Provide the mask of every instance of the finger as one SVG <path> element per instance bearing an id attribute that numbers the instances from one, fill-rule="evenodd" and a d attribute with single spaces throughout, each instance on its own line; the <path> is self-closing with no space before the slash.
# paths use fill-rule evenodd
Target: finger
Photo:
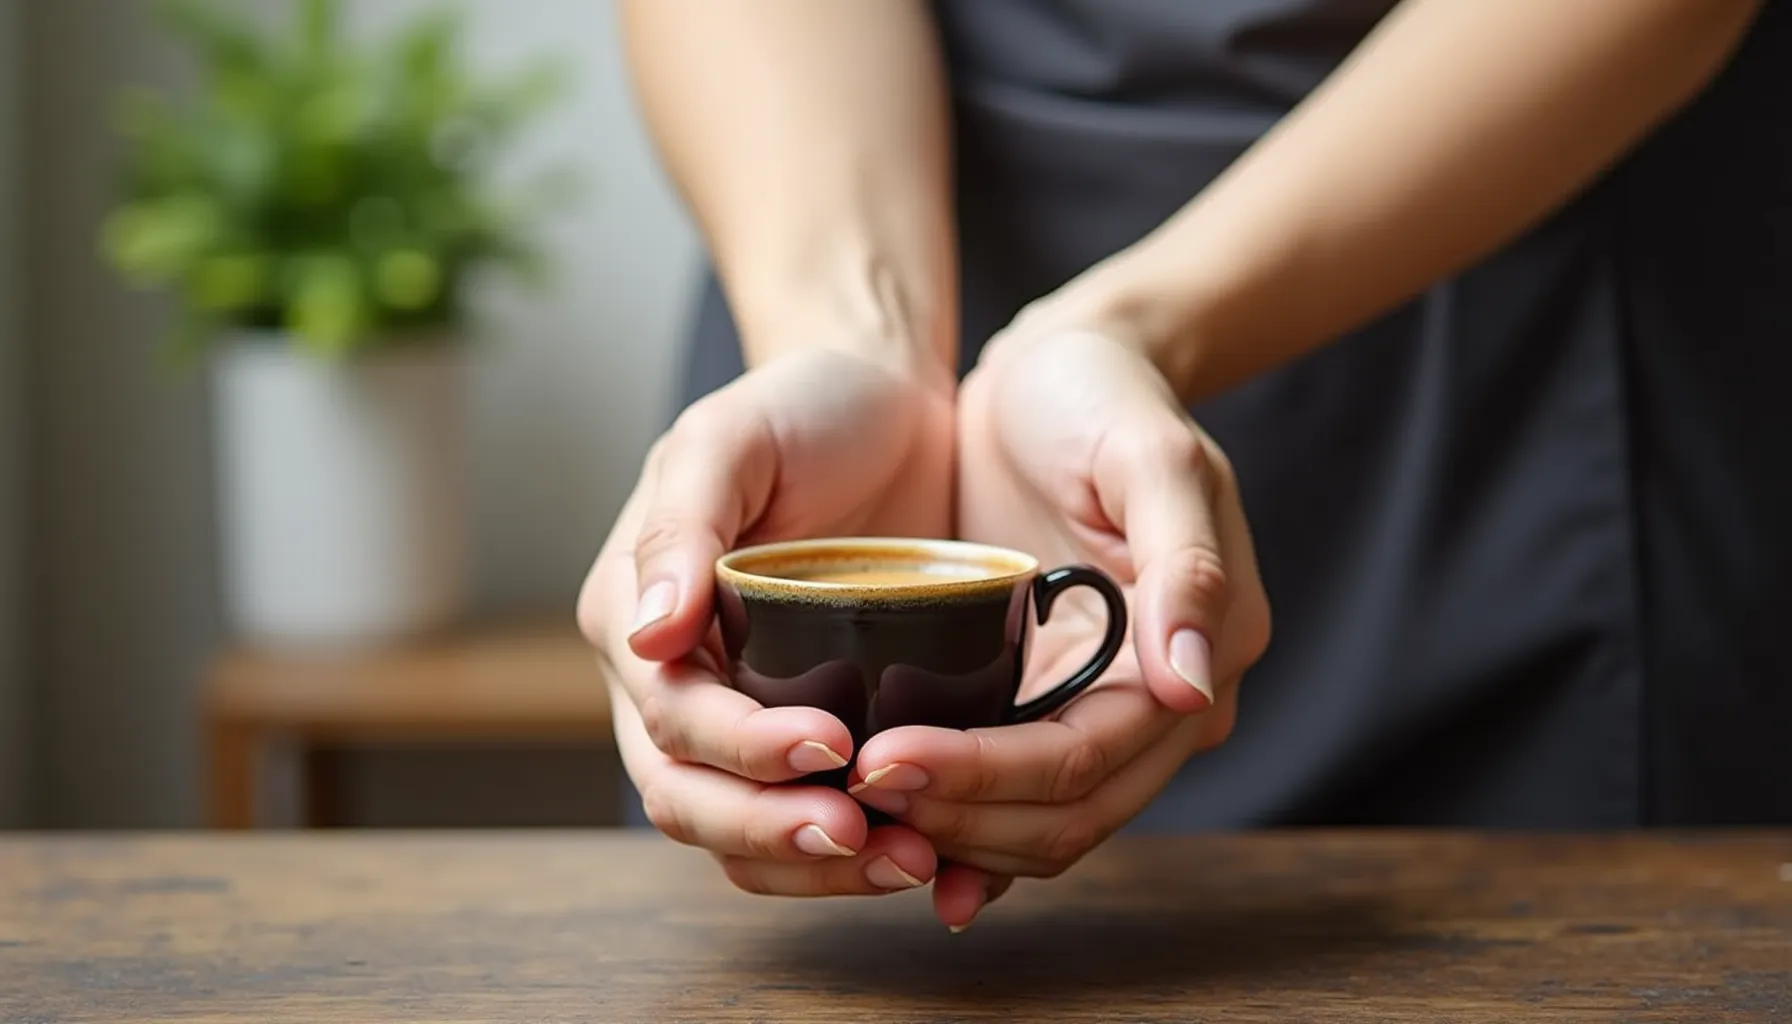
<path id="1" fill-rule="evenodd" d="M 851 734 L 835 717 L 815 708 L 765 708 L 723 682 L 712 652 L 701 647 L 687 660 L 662 663 L 641 660 L 627 647 L 617 613 L 632 594 L 632 568 L 624 540 L 638 524 L 647 500 L 640 489 L 627 502 L 616 528 L 584 585 L 579 604 L 579 619 L 611 681 L 624 691 L 624 701 L 641 710 L 644 728 L 662 752 L 678 760 L 717 767 L 746 778 L 773 783 L 844 766 L 853 753 Z"/>
<path id="2" fill-rule="evenodd" d="M 936 876 L 938 860 L 930 844 L 909 829 L 887 825 L 870 832 L 862 851 L 854 857 L 825 860 L 805 864 L 739 857 L 722 857 L 722 866 L 733 884 L 752 893 L 803 897 L 834 895 L 881 895 L 921 887 Z"/>
<path id="3" fill-rule="evenodd" d="M 885 731 L 865 742 L 854 771 L 854 796 L 920 794 L 930 799 L 957 802 L 1030 802 L 1058 805 L 1082 799 L 1174 728 L 1180 719 L 1164 709 L 1150 691 L 1138 682 L 1112 678 L 1090 689 L 1053 720 L 965 731 L 908 726 Z"/>
<path id="4" fill-rule="evenodd" d="M 818 708 L 793 706 L 768 708 L 722 682 L 714 672 L 693 660 L 666 663 L 636 662 L 619 667 L 615 677 L 642 722 L 642 728 L 658 750 L 676 761 L 713 767 L 753 781 L 780 782 L 845 767 L 853 754 L 851 731 L 836 717 Z"/>
<path id="5" fill-rule="evenodd" d="M 616 731 L 623 762 L 639 791 L 647 816 L 654 826 L 675 841 L 723 855 L 807 863 L 834 858 L 853 858 L 866 848 L 868 826 L 862 810 L 840 792 L 824 787 L 762 785 L 721 771 L 668 758 L 650 743 L 638 715 L 625 699 L 616 708 Z"/>
<path id="6" fill-rule="evenodd" d="M 712 620 L 714 562 L 731 547 L 767 504 L 777 472 L 777 455 L 769 424 L 718 394 L 688 409 L 657 447 L 651 459 L 652 487 L 633 546 L 637 598 L 629 632 L 629 646 L 642 658 L 667 661 L 686 654 L 701 642 Z"/>
<path id="7" fill-rule="evenodd" d="M 1212 643 L 1223 627 L 1230 598 L 1228 574 L 1211 511 L 1216 499 L 1215 453 L 1181 412 L 1164 408 L 1139 421 L 1116 425 L 1097 453 L 1093 479 L 1105 515 L 1123 528 L 1137 573 L 1132 610 L 1134 641 L 1144 678 L 1163 705 L 1181 712 L 1198 712 L 1210 706 L 1214 699 Z"/>
<path id="8" fill-rule="evenodd" d="M 1152 801 L 1193 753 L 1222 743 L 1236 707 L 1235 684 L 1221 689 L 1220 702 L 1211 714 L 1179 719 L 1175 732 L 1082 801 L 1060 806 L 1023 803 L 950 803 L 919 797 L 911 800 L 899 820 L 929 839 L 943 858 L 998 874 L 1051 877 L 1080 860 Z"/>
<path id="9" fill-rule="evenodd" d="M 986 905 L 996 899 L 1012 885 L 1012 878 L 990 874 L 979 869 L 957 863 L 945 863 L 940 868 L 934 881 L 933 902 L 936 916 L 955 934 L 968 928 Z"/>

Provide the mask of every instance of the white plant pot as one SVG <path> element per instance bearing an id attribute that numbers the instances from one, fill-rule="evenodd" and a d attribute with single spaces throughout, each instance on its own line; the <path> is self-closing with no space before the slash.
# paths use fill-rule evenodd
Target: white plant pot
<path id="1" fill-rule="evenodd" d="M 227 607 L 239 632 L 260 641 L 292 645 L 360 645 L 432 631 L 453 621 L 464 608 L 467 529 L 464 481 L 465 357 L 457 345 L 422 344 L 331 364 L 296 351 L 285 337 L 266 335 L 241 337 L 220 351 L 214 377 L 224 584 Z"/>

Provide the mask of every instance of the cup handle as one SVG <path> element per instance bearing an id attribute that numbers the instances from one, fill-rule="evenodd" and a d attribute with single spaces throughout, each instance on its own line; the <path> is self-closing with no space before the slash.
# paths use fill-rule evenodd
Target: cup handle
<path id="1" fill-rule="evenodd" d="M 1086 566 L 1068 566 L 1052 570 L 1037 577 L 1032 584 L 1032 598 L 1038 623 L 1044 625 L 1056 599 L 1062 592 L 1076 586 L 1087 586 L 1097 591 L 1106 603 L 1107 617 L 1106 630 L 1098 649 L 1088 662 L 1067 680 L 1039 696 L 1013 707 L 1008 718 L 1010 724 L 1031 721 L 1055 712 L 1090 686 L 1106 671 L 1122 647 L 1127 627 L 1127 614 L 1123 595 L 1113 581 L 1099 570 Z"/>

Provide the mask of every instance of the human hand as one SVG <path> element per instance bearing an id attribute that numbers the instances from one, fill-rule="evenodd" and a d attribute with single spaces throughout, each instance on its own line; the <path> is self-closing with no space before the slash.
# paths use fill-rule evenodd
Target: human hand
<path id="1" fill-rule="evenodd" d="M 1054 877 L 1141 811 L 1192 754 L 1223 742 L 1233 726 L 1238 680 L 1269 643 L 1270 616 L 1231 467 L 1222 452 L 1196 425 L 1149 361 L 1111 334 L 1093 331 L 1073 307 L 1046 300 L 993 339 L 959 394 L 958 524 L 961 537 L 1026 550 L 1047 565 L 1093 563 L 1121 583 L 1131 611 L 1131 641 L 1104 678 L 1053 720 L 965 732 L 914 727 L 892 730 L 867 740 L 856 767 L 856 796 L 926 836 L 944 862 L 935 883 L 935 911 L 946 924 L 962 928 L 1016 876 Z M 1071 672 L 1099 639 L 1105 626 L 1100 606 L 1086 603 L 1058 610 L 1031 645 L 1023 694 L 1044 690 Z"/>
<path id="2" fill-rule="evenodd" d="M 847 726 L 821 709 L 795 707 L 765 708 L 727 685 L 712 624 L 714 560 L 736 546 L 792 538 L 857 534 L 939 537 L 950 531 L 953 409 L 950 390 L 853 355 L 817 349 L 782 355 L 691 406 L 653 448 L 641 477 L 585 582 L 579 601 L 580 624 L 608 670 L 619 750 L 652 823 L 669 837 L 712 852 L 735 885 L 750 891 L 793 895 L 872 894 L 923 885 L 937 870 L 931 844 L 904 826 L 869 827 L 862 808 L 846 794 L 820 786 L 772 785 L 845 765 L 854 750 Z"/>

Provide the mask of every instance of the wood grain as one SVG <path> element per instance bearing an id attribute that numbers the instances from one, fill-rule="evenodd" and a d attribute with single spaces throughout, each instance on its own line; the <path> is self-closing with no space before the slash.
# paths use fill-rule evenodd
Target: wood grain
<path id="1" fill-rule="evenodd" d="M 0 839 L 0 1021 L 803 1021 L 866 1024 L 889 1021 L 1792 1021 L 1792 867 L 1792 836 L 1568 837 L 1312 833 L 1113 842 L 1065 878 L 1019 886 L 970 931 L 953 937 L 931 919 L 925 892 L 868 900 L 787 901 L 733 893 L 707 858 L 650 836 L 587 834 L 376 835 L 340 834 Z"/>
<path id="2" fill-rule="evenodd" d="M 476 739 L 606 740 L 610 733 L 610 716 L 604 681 L 591 648 L 570 626 L 493 629 L 413 644 L 351 652 L 294 652 L 242 648 L 225 653 L 215 666 L 206 693 L 207 717 L 228 725 L 278 729 L 323 742 L 469 738 Z"/>

